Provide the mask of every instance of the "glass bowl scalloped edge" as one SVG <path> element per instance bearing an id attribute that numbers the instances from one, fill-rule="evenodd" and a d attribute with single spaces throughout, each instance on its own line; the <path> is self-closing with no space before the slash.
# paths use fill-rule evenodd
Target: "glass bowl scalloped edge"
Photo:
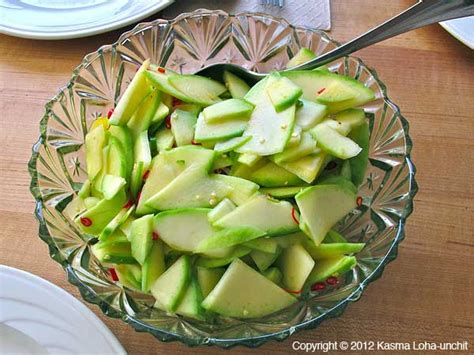
<path id="1" fill-rule="evenodd" d="M 217 13 L 232 17 L 241 16 L 251 16 L 266 17 L 285 24 L 294 30 L 311 31 L 332 44 L 339 45 L 323 31 L 302 27 L 293 26 L 284 19 L 271 16 L 267 14 L 247 12 L 231 15 L 219 10 L 212 10 L 200 9 L 193 12 L 181 14 L 172 20 L 165 20 L 159 19 L 149 22 L 139 24 L 129 31 L 122 34 L 114 44 L 102 46 L 96 51 L 86 55 L 80 65 L 75 68 L 68 84 L 59 90 L 57 94 L 45 105 L 46 112 L 40 122 L 40 137 L 32 148 L 32 155 L 28 163 L 28 169 L 31 177 L 30 190 L 36 201 L 34 213 L 39 223 L 39 237 L 48 245 L 51 258 L 63 266 L 66 272 L 69 282 L 77 287 L 83 299 L 92 304 L 97 304 L 104 314 L 113 318 L 119 318 L 133 327 L 136 331 L 149 333 L 164 342 L 179 341 L 189 346 L 208 345 L 216 345 L 223 348 L 229 348 L 240 345 L 252 348 L 258 347 L 270 340 L 283 341 L 297 331 L 305 329 L 313 329 L 326 319 L 337 317 L 341 315 L 349 304 L 358 300 L 367 286 L 372 282 L 380 278 L 387 264 L 397 258 L 399 243 L 405 238 L 405 226 L 406 220 L 413 211 L 413 199 L 419 189 L 415 179 L 416 168 L 411 159 L 412 140 L 409 135 L 409 123 L 400 112 L 400 108 L 388 98 L 386 86 L 380 80 L 375 70 L 364 63 L 358 58 L 351 56 L 371 74 L 380 87 L 383 94 L 383 101 L 393 109 L 401 121 L 405 135 L 406 145 L 405 162 L 409 171 L 409 181 L 410 187 L 406 204 L 399 220 L 396 234 L 387 252 L 372 273 L 359 283 L 358 287 L 348 296 L 332 308 L 316 317 L 287 328 L 281 331 L 263 335 L 240 338 L 229 338 L 221 339 L 209 337 L 202 337 L 199 341 L 191 340 L 183 335 L 159 329 L 131 316 L 113 308 L 78 278 L 74 270 L 69 263 L 61 254 L 49 232 L 43 214 L 43 199 L 41 195 L 38 180 L 37 162 L 39 155 L 39 150 L 46 138 L 48 118 L 48 107 L 57 100 L 62 92 L 72 86 L 79 72 L 97 53 L 105 48 L 115 46 L 128 37 L 132 36 L 144 27 L 152 26 L 157 23 L 172 23 L 187 17 L 205 14 Z"/>

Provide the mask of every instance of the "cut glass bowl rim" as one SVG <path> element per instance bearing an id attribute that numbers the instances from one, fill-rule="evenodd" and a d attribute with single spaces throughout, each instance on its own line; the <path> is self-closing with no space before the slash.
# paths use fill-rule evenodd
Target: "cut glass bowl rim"
<path id="1" fill-rule="evenodd" d="M 81 63 L 73 70 L 71 78 L 66 85 L 60 88 L 55 96 L 45 104 L 45 113 L 40 122 L 40 136 L 37 142 L 32 146 L 32 154 L 28 164 L 28 169 L 31 177 L 30 190 L 36 201 L 34 213 L 39 223 L 39 236 L 48 245 L 50 257 L 57 262 L 65 269 L 69 282 L 77 287 L 84 300 L 99 307 L 104 314 L 112 318 L 119 318 L 130 325 L 138 332 L 147 332 L 164 342 L 179 341 L 189 346 L 214 345 L 224 348 L 229 348 L 240 345 L 252 348 L 258 347 L 270 340 L 283 341 L 299 330 L 316 328 L 322 321 L 340 316 L 349 304 L 358 300 L 369 284 L 380 278 L 386 266 L 397 257 L 399 244 L 405 238 L 405 227 L 406 221 L 413 211 L 413 202 L 418 189 L 415 177 L 416 173 L 416 168 L 411 158 L 412 140 L 409 134 L 409 124 L 406 118 L 402 115 L 398 106 L 389 99 L 386 86 L 380 79 L 376 71 L 357 57 L 350 56 L 364 66 L 368 70 L 379 85 L 383 95 L 384 102 L 390 106 L 398 116 L 405 132 L 406 148 L 405 161 L 409 171 L 409 181 L 410 187 L 408 199 L 397 227 L 397 233 L 390 246 L 389 250 L 371 274 L 362 281 L 352 293 L 330 309 L 316 317 L 312 318 L 280 331 L 258 336 L 219 339 L 210 337 L 202 338 L 197 341 L 187 336 L 160 329 L 113 308 L 77 277 L 70 263 L 61 256 L 59 250 L 49 232 L 43 214 L 43 203 L 39 188 L 36 165 L 39 154 L 39 149 L 45 140 L 49 109 L 61 96 L 65 89 L 71 88 L 80 70 L 89 64 L 93 58 L 105 49 L 115 47 L 125 39 L 133 35 L 146 27 L 158 24 L 171 24 L 189 16 L 216 14 L 233 17 L 241 16 L 266 17 L 284 24 L 294 30 L 304 30 L 316 33 L 324 39 L 339 46 L 339 43 L 330 38 L 325 31 L 299 26 L 293 26 L 286 19 L 259 12 L 243 12 L 232 14 L 219 10 L 198 9 L 192 12 L 183 13 L 170 20 L 158 19 L 148 22 L 139 23 L 132 29 L 123 33 L 113 44 L 104 45 L 94 52 L 85 55 Z"/>

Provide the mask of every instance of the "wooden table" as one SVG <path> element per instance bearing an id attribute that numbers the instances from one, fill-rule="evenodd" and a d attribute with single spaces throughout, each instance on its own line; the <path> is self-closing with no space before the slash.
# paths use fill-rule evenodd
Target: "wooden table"
<path id="1" fill-rule="evenodd" d="M 342 317 L 327 321 L 316 330 L 299 332 L 284 343 L 271 342 L 259 349 L 266 352 L 291 352 L 292 341 L 371 340 L 404 342 L 419 341 L 469 341 L 471 353 L 474 346 L 474 87 L 474 53 L 453 38 L 438 25 L 432 25 L 363 50 L 359 54 L 369 65 L 374 66 L 389 89 L 389 96 L 398 104 L 410 122 L 414 146 L 414 158 L 420 190 L 416 197 L 415 210 L 408 222 L 407 238 L 401 245 L 398 259 L 387 268 L 382 278 L 369 287 L 360 301 L 350 306 Z M 2 201 L 0 205 L 0 262 L 37 274 L 80 298 L 76 288 L 69 284 L 61 267 L 49 257 L 46 245 L 37 236 L 38 225 L 33 216 L 33 199 L 29 191 L 30 178 L 26 169 L 31 147 L 38 137 L 38 124 L 46 101 L 69 79 L 72 70 L 86 54 L 103 44 L 113 42 L 121 31 L 89 38 L 65 41 L 37 41 L 0 36 L 0 143 L 0 189 Z M 333 38 L 343 41 L 381 22 L 409 5 L 413 1 L 391 1 L 365 0 L 349 1 L 333 0 Z M 127 324 L 103 316 L 96 306 L 89 306 L 110 328 L 130 353 L 187 353 L 190 349 L 180 344 L 162 344 L 149 335 L 136 333 Z M 217 349 L 199 348 L 192 352 L 211 352 Z M 255 350 L 239 348 L 234 350 L 249 353 Z"/>

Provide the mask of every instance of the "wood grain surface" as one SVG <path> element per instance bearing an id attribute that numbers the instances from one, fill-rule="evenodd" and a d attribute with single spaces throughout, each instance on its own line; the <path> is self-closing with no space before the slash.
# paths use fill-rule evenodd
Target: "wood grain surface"
<path id="1" fill-rule="evenodd" d="M 387 84 L 389 96 L 398 104 L 410 123 L 414 147 L 413 153 L 420 190 L 416 197 L 414 214 L 408 219 L 407 236 L 400 248 L 398 259 L 387 267 L 382 278 L 368 288 L 360 301 L 350 305 L 342 317 L 324 322 L 318 329 L 299 332 L 283 343 L 270 342 L 258 349 L 264 353 L 291 353 L 293 341 L 310 342 L 345 340 L 404 342 L 433 341 L 442 342 L 469 341 L 470 353 L 474 352 L 474 107 L 474 53 L 453 38 L 438 25 L 432 25 L 373 46 L 358 53 L 368 64 L 376 68 L 382 80 Z M 80 298 L 76 288 L 69 284 L 61 267 L 49 257 L 46 245 L 37 236 L 38 225 L 33 216 L 33 199 L 29 191 L 30 178 L 26 169 L 32 145 L 38 137 L 38 126 L 45 102 L 68 80 L 74 67 L 79 64 L 83 56 L 104 44 L 113 42 L 123 30 L 94 37 L 64 41 L 37 41 L 0 36 L 0 193 L 0 263 L 16 267 L 41 276 Z M 410 5 L 413 1 L 332 0 L 332 37 L 343 42 L 379 23 Z M 188 353 L 190 349 L 180 344 L 163 344 L 147 334 L 135 333 L 126 323 L 103 316 L 97 307 L 87 304 L 110 328 L 130 354 Z M 203 347 L 192 349 L 193 353 L 211 353 L 220 349 Z M 232 352 L 254 353 L 258 350 L 235 347 Z"/>

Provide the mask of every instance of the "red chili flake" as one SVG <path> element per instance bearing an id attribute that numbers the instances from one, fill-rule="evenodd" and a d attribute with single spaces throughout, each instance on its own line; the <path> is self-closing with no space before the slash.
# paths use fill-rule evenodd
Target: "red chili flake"
<path id="1" fill-rule="evenodd" d="M 357 205 L 358 207 L 362 206 L 362 204 L 363 200 L 361 196 L 358 196 L 356 200 Z"/>
<path id="2" fill-rule="evenodd" d="M 157 71 L 163 74 L 167 71 L 164 69 L 165 68 L 160 67 L 159 68 L 158 66 Z"/>
<path id="3" fill-rule="evenodd" d="M 166 117 L 165 121 L 165 125 L 167 129 L 171 129 L 171 117 L 170 115 Z"/>
<path id="4" fill-rule="evenodd" d="M 80 220 L 81 224 L 85 226 L 86 227 L 88 227 L 92 225 L 92 220 L 90 218 L 86 217 L 81 217 Z"/>
<path id="5" fill-rule="evenodd" d="M 113 281 L 115 282 L 119 281 L 119 279 L 115 269 L 113 268 L 109 268 L 108 270 Z"/>
<path id="6" fill-rule="evenodd" d="M 329 285 L 336 285 L 339 281 L 337 277 L 333 276 L 332 276 L 328 278 L 327 277 L 326 283 Z"/>
<path id="7" fill-rule="evenodd" d="M 296 211 L 294 207 L 293 207 L 291 211 L 291 216 L 294 222 L 298 225 L 299 225 L 299 222 L 296 216 Z"/>
<path id="8" fill-rule="evenodd" d="M 335 161 L 331 161 L 327 164 L 326 169 L 327 170 L 332 170 L 338 167 L 336 166 L 338 165 Z"/>
<path id="9" fill-rule="evenodd" d="M 146 180 L 148 177 L 150 173 L 150 170 L 147 170 L 143 175 L 143 177 L 142 175 L 143 180 Z"/>
<path id="10" fill-rule="evenodd" d="M 317 93 L 318 95 L 325 91 L 326 87 L 325 89 L 324 87 L 320 89 Z"/>
<path id="11" fill-rule="evenodd" d="M 311 287 L 311 291 L 320 291 L 324 289 L 325 289 L 326 285 L 322 282 L 318 282 L 314 284 Z"/>
<path id="12" fill-rule="evenodd" d="M 152 239 L 154 240 L 158 240 L 160 238 L 158 233 L 154 231 L 153 231 L 152 235 Z"/>
<path id="13" fill-rule="evenodd" d="M 182 102 L 181 100 L 174 97 L 173 96 L 172 102 L 172 106 L 174 107 L 179 105 L 183 103 Z"/>
<path id="14" fill-rule="evenodd" d="M 110 118 L 114 112 L 114 108 L 111 108 L 107 113 L 107 118 L 110 119 Z"/>
<path id="15" fill-rule="evenodd" d="M 133 202 L 134 201 L 130 200 L 125 204 L 124 204 L 122 208 L 126 208 L 127 209 L 133 206 Z"/>
<path id="16" fill-rule="evenodd" d="M 202 145 L 202 144 L 197 142 L 194 140 L 192 140 L 191 143 L 193 145 Z"/>
<path id="17" fill-rule="evenodd" d="M 297 291 L 294 290 L 284 289 L 286 292 L 293 294 L 300 294 L 301 292 L 301 290 Z"/>

